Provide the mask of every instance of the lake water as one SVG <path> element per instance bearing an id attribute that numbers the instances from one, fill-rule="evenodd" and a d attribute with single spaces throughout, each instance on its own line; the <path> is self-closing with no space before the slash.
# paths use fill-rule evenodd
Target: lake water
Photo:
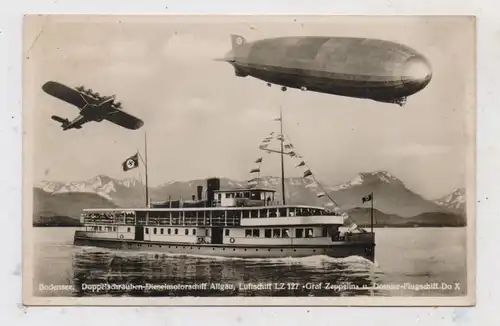
<path id="1" fill-rule="evenodd" d="M 36 296 L 238 296 L 466 296 L 466 228 L 392 228 L 376 229 L 376 244 L 375 263 L 359 257 L 350 257 L 343 259 L 335 259 L 324 256 L 316 256 L 304 258 L 272 259 L 243 259 L 174 255 L 150 252 L 126 252 L 90 247 L 76 247 L 72 245 L 75 228 L 35 228 L 34 237 L 35 252 L 33 288 Z"/>

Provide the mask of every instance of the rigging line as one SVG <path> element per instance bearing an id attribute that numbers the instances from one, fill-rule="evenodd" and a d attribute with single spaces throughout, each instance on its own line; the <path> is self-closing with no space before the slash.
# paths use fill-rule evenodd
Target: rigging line
<path id="1" fill-rule="evenodd" d="M 317 185 L 330 200 L 333 204 L 339 208 L 341 208 L 340 207 L 337 202 L 333 199 L 323 187 L 319 181 L 316 178 L 314 174 L 311 174 L 312 178 L 313 178 Z M 302 161 L 309 171 L 311 169 L 308 164 L 304 161 L 302 157 Z M 287 135 L 282 135 L 285 136 L 287 138 L 290 144 L 293 144 L 290 137 Z M 294 152 L 298 155 L 297 151 Z M 293 145 L 293 148 L 295 148 L 295 145 Z"/>
<path id="2" fill-rule="evenodd" d="M 147 169 L 147 165 L 144 160 L 139 150 L 137 150 L 138 155 L 141 160 L 141 161 L 144 165 Z"/>

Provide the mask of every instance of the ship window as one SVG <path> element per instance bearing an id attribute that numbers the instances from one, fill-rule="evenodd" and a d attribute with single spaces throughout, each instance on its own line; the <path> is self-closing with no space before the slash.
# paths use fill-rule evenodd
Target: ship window
<path id="1" fill-rule="evenodd" d="M 219 193 L 217 194 L 218 200 L 221 200 L 221 193 Z"/>
<path id="2" fill-rule="evenodd" d="M 279 216 L 284 217 L 288 216 L 287 215 L 287 209 L 285 208 L 280 208 L 279 211 Z"/>
<path id="3" fill-rule="evenodd" d="M 196 229 L 192 229 L 192 235 L 196 235 Z"/>
<path id="4" fill-rule="evenodd" d="M 244 218 L 248 218 L 250 215 L 250 211 L 248 210 L 243 210 L 242 213 L 242 217 Z"/>
<path id="5" fill-rule="evenodd" d="M 225 229 L 225 236 L 229 236 L 230 234 L 230 230 L 229 229 Z"/>
<path id="6" fill-rule="evenodd" d="M 266 209 L 261 209 L 260 212 L 260 217 L 263 218 L 267 218 L 268 216 L 268 210 Z"/>
<path id="7" fill-rule="evenodd" d="M 260 230 L 258 229 L 253 229 L 253 237 L 260 237 Z"/>
<path id="8" fill-rule="evenodd" d="M 283 229 L 282 232 L 282 237 L 284 238 L 288 238 L 290 237 L 290 233 L 289 229 Z"/>
<path id="9" fill-rule="evenodd" d="M 328 232 L 327 227 L 323 227 L 322 230 L 322 237 L 326 237 L 328 236 Z"/>
<path id="10" fill-rule="evenodd" d="M 252 235 L 252 230 L 250 229 L 245 229 L 245 237 L 251 237 Z"/>
<path id="11" fill-rule="evenodd" d="M 303 236 L 303 231 L 305 230 L 301 229 L 296 229 L 295 232 L 295 237 L 298 238 L 302 238 Z"/>
<path id="12" fill-rule="evenodd" d="M 281 230 L 279 229 L 273 229 L 273 238 L 279 238 L 281 235 Z"/>
<path id="13" fill-rule="evenodd" d="M 295 212 L 295 208 L 289 208 L 289 213 L 288 215 L 292 217 L 296 215 Z"/>
<path id="14" fill-rule="evenodd" d="M 225 196 L 225 198 L 230 198 L 230 193 L 226 193 Z"/>
<path id="15" fill-rule="evenodd" d="M 157 228 L 154 228 L 153 231 L 154 234 L 157 234 Z"/>
<path id="16" fill-rule="evenodd" d="M 272 230 L 270 229 L 265 229 L 265 238 L 271 238 L 272 232 Z"/>
<path id="17" fill-rule="evenodd" d="M 244 198 L 250 198 L 250 192 L 245 192 L 244 194 Z"/>
<path id="18" fill-rule="evenodd" d="M 185 229 L 185 235 L 188 235 L 189 234 L 189 230 L 187 229 Z"/>
<path id="19" fill-rule="evenodd" d="M 269 217 L 273 218 L 277 216 L 277 209 L 269 209 Z"/>
<path id="20" fill-rule="evenodd" d="M 129 226 L 127 229 L 127 232 L 131 232 L 131 228 Z"/>
<path id="21" fill-rule="evenodd" d="M 313 229 L 311 228 L 306 228 L 305 231 L 305 237 L 308 238 L 313 237 Z"/>
<path id="22" fill-rule="evenodd" d="M 237 210 L 230 210 L 226 212 L 228 220 L 231 219 L 236 219 L 241 217 L 241 211 Z"/>
<path id="23" fill-rule="evenodd" d="M 258 210 L 250 210 L 250 216 L 253 218 L 257 218 L 258 216 Z"/>
<path id="24" fill-rule="evenodd" d="M 148 234 L 149 234 L 149 228 L 145 228 L 145 233 Z"/>
<path id="25" fill-rule="evenodd" d="M 171 229 L 169 228 L 168 227 L 167 232 L 170 236 L 171 232 Z"/>
<path id="26" fill-rule="evenodd" d="M 205 236 L 209 236 L 209 229 L 205 229 Z"/>
<path id="27" fill-rule="evenodd" d="M 164 230 L 162 227 L 160 230 L 160 234 L 164 234 Z"/>
<path id="28" fill-rule="evenodd" d="M 113 231 L 117 231 L 117 227 L 113 227 Z"/>
<path id="29" fill-rule="evenodd" d="M 178 232 L 178 229 L 175 229 L 174 231 L 174 235 L 175 233 L 177 236 Z"/>

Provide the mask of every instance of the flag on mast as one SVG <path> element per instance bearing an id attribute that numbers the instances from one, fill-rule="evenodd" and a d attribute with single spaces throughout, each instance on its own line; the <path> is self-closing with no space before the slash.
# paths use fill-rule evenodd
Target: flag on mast
<path id="1" fill-rule="evenodd" d="M 304 173 L 303 178 L 305 178 L 312 175 L 312 172 L 310 170 L 306 170 Z"/>
<path id="2" fill-rule="evenodd" d="M 306 162 L 302 161 L 295 167 L 300 167 L 305 165 L 305 163 Z"/>
<path id="3" fill-rule="evenodd" d="M 369 194 L 369 195 L 362 197 L 362 203 L 363 203 L 367 202 L 372 201 L 373 198 L 372 194 Z"/>
<path id="4" fill-rule="evenodd" d="M 132 169 L 137 168 L 139 165 L 139 160 L 138 153 L 136 153 L 136 154 L 128 158 L 122 163 L 123 171 L 128 171 Z"/>
<path id="5" fill-rule="evenodd" d="M 257 178 L 255 178 L 247 181 L 249 185 L 254 185 L 258 184 L 259 179 Z"/>
<path id="6" fill-rule="evenodd" d="M 259 158 L 254 162 L 257 163 L 262 163 L 262 157 L 260 158 Z"/>

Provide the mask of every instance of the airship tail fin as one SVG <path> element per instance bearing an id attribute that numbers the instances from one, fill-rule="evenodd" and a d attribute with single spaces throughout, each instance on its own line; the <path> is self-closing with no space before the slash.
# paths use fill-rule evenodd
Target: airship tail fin
<path id="1" fill-rule="evenodd" d="M 240 46 L 245 43 L 246 43 L 246 39 L 243 36 L 237 35 L 232 34 L 231 36 L 232 48 L 234 49 Z"/>

